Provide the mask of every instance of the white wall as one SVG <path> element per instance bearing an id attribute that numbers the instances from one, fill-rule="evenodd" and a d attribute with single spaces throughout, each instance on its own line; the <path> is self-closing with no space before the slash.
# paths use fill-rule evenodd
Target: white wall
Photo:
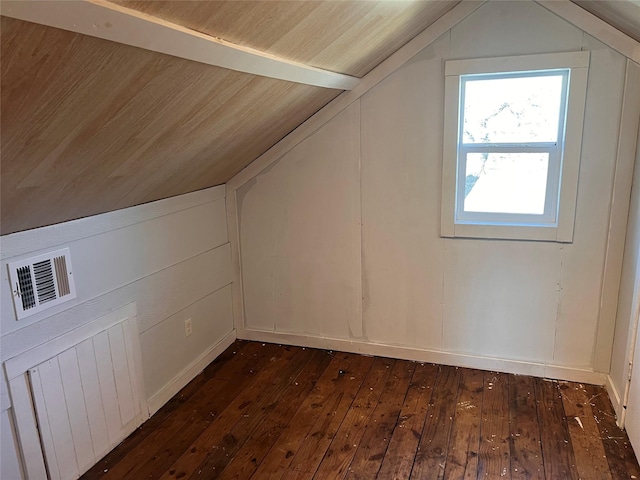
<path id="1" fill-rule="evenodd" d="M 239 229 L 243 244 L 242 255 L 246 316 L 252 320 L 252 326 L 259 329 L 302 332 L 315 335 L 360 336 L 362 331 L 361 321 L 360 258 L 360 194 L 356 186 L 359 181 L 359 109 L 352 105 L 315 135 L 287 155 L 273 168 L 238 192 Z"/>
<path id="2" fill-rule="evenodd" d="M 636 162 L 634 173 L 629 217 L 620 287 L 615 333 L 611 363 L 609 392 L 618 416 L 622 416 L 623 398 L 626 389 L 629 369 L 630 351 L 633 341 L 632 332 L 637 313 L 638 304 L 640 300 L 640 130 L 638 136 Z"/>
<path id="3" fill-rule="evenodd" d="M 146 396 L 153 413 L 204 367 L 234 338 L 231 289 L 232 272 L 226 222 L 225 187 L 221 186 L 186 195 L 93 217 L 2 237 L 1 317 L 0 360 L 5 360 L 102 316 L 111 310 L 136 301 Z M 20 321 L 15 320 L 6 266 L 8 262 L 62 247 L 70 247 L 78 299 Z M 9 425 L 11 408 L 3 373 L 1 423 L 2 478 L 13 479 L 16 466 L 15 445 Z M 184 337 L 184 321 L 192 317 L 193 335 Z"/>
<path id="4" fill-rule="evenodd" d="M 11 415 L 11 409 L 0 412 L 0 478 L 8 480 L 19 480 L 23 477 L 21 465 L 16 450 L 17 441 L 14 434 L 13 421 Z"/>
<path id="5" fill-rule="evenodd" d="M 605 376 L 593 373 L 607 241 L 624 82 L 626 58 L 533 2 L 489 2 L 465 19 L 254 179 L 237 190 L 245 313 L 244 331 L 238 334 L 249 338 L 271 338 L 445 362 L 581 380 L 602 381 Z M 591 55 L 574 242 L 570 244 L 538 242 L 446 239 L 439 237 L 444 88 L 443 64 L 446 59 L 557 52 L 591 50 Z M 361 290 L 362 317 L 356 303 Z"/>

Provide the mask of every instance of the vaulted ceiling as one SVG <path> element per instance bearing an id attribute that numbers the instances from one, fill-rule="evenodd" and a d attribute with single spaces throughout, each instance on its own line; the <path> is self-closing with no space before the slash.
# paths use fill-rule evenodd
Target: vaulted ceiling
<path id="1" fill-rule="evenodd" d="M 1 233 L 6 234 L 118 209 L 224 183 L 343 91 L 339 88 L 329 88 L 251 74 L 111 41 L 70 30 L 19 20 L 3 4 L 1 31 Z M 118 9 L 164 25 L 172 25 L 290 62 L 361 78 L 456 5 L 459 0 L 273 1 L 124 1 L 113 2 Z M 579 5 L 606 20 L 634 39 L 640 40 L 640 6 L 636 1 L 616 2 L 576 0 Z M 35 9 L 39 2 L 29 2 Z"/>

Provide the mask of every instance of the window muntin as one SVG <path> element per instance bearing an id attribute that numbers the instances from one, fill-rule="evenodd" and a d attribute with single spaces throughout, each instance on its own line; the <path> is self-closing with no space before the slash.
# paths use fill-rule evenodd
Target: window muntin
<path id="1" fill-rule="evenodd" d="M 539 225 L 557 225 L 557 219 L 562 151 L 566 115 L 567 91 L 570 71 L 566 69 L 460 76 L 460 95 L 458 163 L 456 202 L 456 223 Z"/>

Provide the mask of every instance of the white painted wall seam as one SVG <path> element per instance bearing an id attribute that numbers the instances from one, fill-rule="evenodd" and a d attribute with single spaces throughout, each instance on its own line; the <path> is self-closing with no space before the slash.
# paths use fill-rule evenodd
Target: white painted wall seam
<path id="1" fill-rule="evenodd" d="M 222 185 L 179 196 L 148 203 L 124 209 L 43 227 L 41 228 L 2 236 L 2 248 L 0 252 L 0 260 L 22 256 L 30 253 L 63 245 L 82 239 L 88 239 L 106 233 L 129 227 L 158 218 L 186 211 L 205 204 L 212 204 L 224 197 L 224 185 Z"/>
<path id="2" fill-rule="evenodd" d="M 358 183 L 359 201 L 359 216 L 360 238 L 360 285 L 361 299 L 360 322 L 362 331 L 361 336 L 362 338 L 367 339 L 367 334 L 366 325 L 364 321 L 364 312 L 366 303 L 365 294 L 365 272 L 363 266 L 365 262 L 363 248 L 363 225 L 364 221 L 363 216 L 363 202 L 362 189 L 363 181 L 362 170 L 363 166 L 362 143 L 362 103 L 360 97 L 357 101 L 358 105 L 359 115 L 358 133 L 359 137 L 358 152 L 358 161 L 359 179 Z"/>

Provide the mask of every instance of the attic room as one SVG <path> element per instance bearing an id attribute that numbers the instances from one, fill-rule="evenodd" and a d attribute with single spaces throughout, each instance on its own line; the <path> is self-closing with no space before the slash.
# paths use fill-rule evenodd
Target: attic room
<path id="1" fill-rule="evenodd" d="M 0 476 L 1 480 L 188 478 L 408 478 L 617 479 L 640 478 L 640 348 L 640 6 L 638 0 L 158 1 L 127 0 L 1 1 L 0 360 Z"/>

